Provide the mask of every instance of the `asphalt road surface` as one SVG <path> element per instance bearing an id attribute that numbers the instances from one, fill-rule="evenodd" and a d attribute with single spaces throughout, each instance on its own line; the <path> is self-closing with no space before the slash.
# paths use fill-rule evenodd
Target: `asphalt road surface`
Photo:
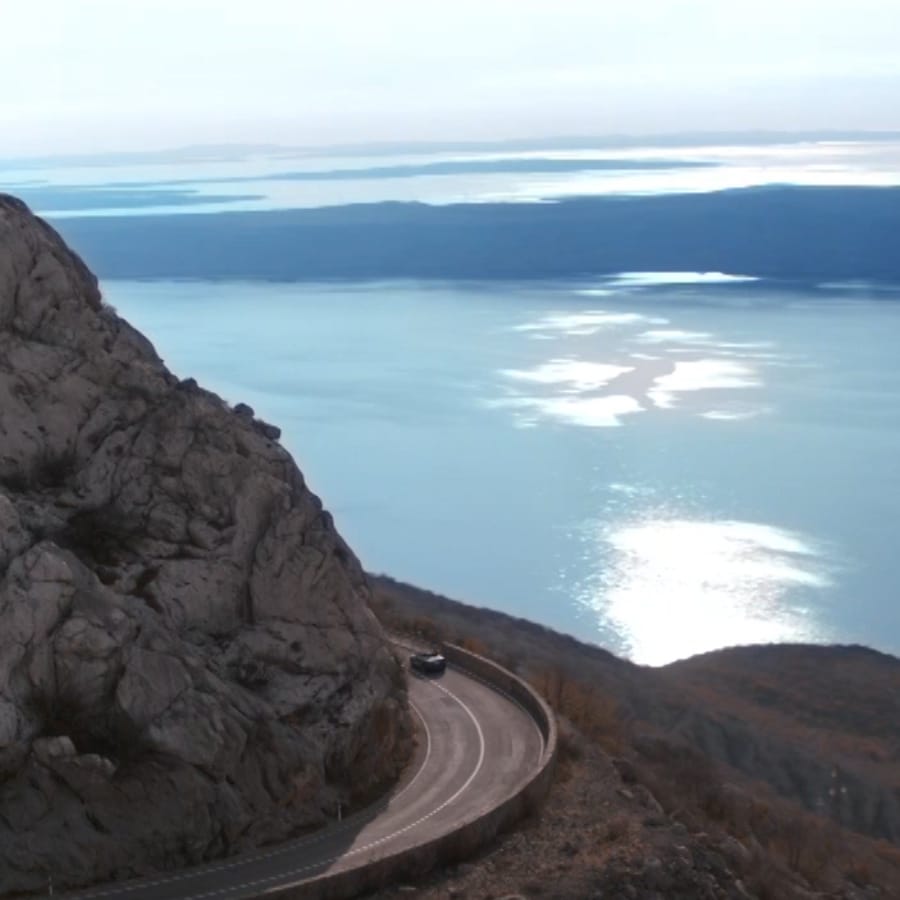
<path id="1" fill-rule="evenodd" d="M 544 741 L 535 721 L 518 705 L 485 684 L 450 668 L 438 678 L 410 677 L 410 700 L 421 727 L 418 752 L 407 772 L 389 796 L 373 806 L 323 830 L 285 844 L 232 857 L 221 862 L 144 879 L 96 887 L 64 895 L 68 898 L 125 898 L 129 900 L 163 900 L 167 898 L 247 898 L 330 872 L 355 868 L 455 829 L 458 824 L 506 799 L 541 762 Z"/>

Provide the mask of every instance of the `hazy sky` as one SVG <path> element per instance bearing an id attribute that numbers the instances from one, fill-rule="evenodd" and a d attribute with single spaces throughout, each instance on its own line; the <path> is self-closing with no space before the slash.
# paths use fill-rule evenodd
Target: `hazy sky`
<path id="1" fill-rule="evenodd" d="M 465 139 L 712 129 L 900 129 L 900 0 L 325 0 L 0 0 L 0 87 L 0 157 L 17 154 L 155 148 L 194 143 L 244 142 L 317 143 L 381 140 Z"/>

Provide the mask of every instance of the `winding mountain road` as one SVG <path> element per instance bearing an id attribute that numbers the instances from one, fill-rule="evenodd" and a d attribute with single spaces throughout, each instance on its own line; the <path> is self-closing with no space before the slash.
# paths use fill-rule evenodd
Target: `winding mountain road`
<path id="1" fill-rule="evenodd" d="M 434 679 L 410 676 L 409 697 L 422 729 L 416 757 L 391 794 L 369 808 L 312 835 L 284 844 L 234 857 L 220 862 L 156 877 L 95 887 L 63 896 L 76 900 L 185 900 L 247 898 L 299 884 L 326 874 L 360 867 L 446 833 L 505 800 L 539 767 L 544 753 L 544 740 L 535 720 L 512 700 L 483 682 L 450 667 L 442 677 Z"/>

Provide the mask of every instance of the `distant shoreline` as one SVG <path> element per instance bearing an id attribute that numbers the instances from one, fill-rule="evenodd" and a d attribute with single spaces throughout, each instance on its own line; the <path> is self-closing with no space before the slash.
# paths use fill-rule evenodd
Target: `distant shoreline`
<path id="1" fill-rule="evenodd" d="M 385 203 L 259 212 L 60 218 L 52 222 L 73 247 L 92 262 L 100 278 L 301 281 L 418 279 L 427 280 L 549 280 L 587 278 L 630 271 L 712 271 L 807 283 L 849 280 L 900 282 L 900 261 L 895 237 L 900 231 L 900 188 L 774 186 L 697 194 L 577 198 L 542 204 L 487 203 L 433 206 L 417 203 Z"/>
<path id="2" fill-rule="evenodd" d="M 430 141 L 412 140 L 294 145 L 278 143 L 254 143 L 198 144 L 168 147 L 152 150 L 111 150 L 96 152 L 0 157 L 0 167 L 26 170 L 51 165 L 72 165 L 106 167 L 117 165 L 156 164 L 201 160 L 227 160 L 253 153 L 277 153 L 294 157 L 313 156 L 385 156 L 450 152 L 513 152 L 521 150 L 623 149 L 637 146 L 659 148 L 738 144 L 750 146 L 829 142 L 878 142 L 900 140 L 900 129 L 821 129 L 791 131 L 766 129 L 735 130 L 710 130 L 651 133 L 569 134 L 511 138 Z"/>

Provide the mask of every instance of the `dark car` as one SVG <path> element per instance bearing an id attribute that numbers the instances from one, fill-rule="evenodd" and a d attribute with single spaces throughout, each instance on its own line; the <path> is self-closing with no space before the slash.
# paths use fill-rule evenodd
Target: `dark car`
<path id="1" fill-rule="evenodd" d="M 435 675 L 443 673 L 446 668 L 446 660 L 444 656 L 436 652 L 425 652 L 411 655 L 410 660 L 410 668 L 423 674 Z"/>

